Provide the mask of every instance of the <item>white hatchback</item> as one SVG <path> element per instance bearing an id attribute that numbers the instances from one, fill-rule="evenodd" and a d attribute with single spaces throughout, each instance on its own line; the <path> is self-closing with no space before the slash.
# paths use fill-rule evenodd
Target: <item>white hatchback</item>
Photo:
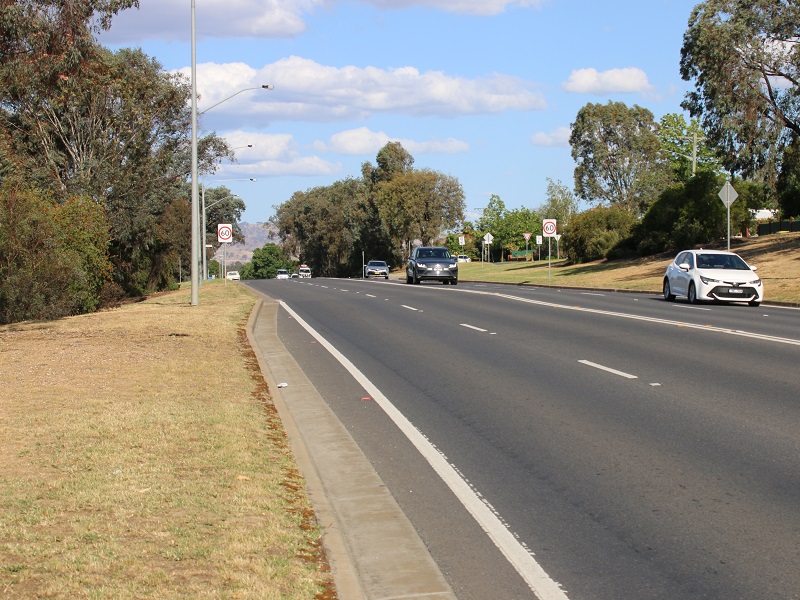
<path id="1" fill-rule="evenodd" d="M 280 280 L 283 279 L 289 279 L 290 275 L 287 269 L 286 269 L 280 268 L 282 269 L 277 269 L 276 275 L 276 279 Z"/>
<path id="2" fill-rule="evenodd" d="M 747 302 L 752 306 L 758 306 L 764 299 L 764 286 L 762 281 L 755 273 L 756 267 L 751 267 L 738 255 L 731 252 L 699 249 L 680 252 L 666 269 L 663 281 L 663 296 L 668 301 L 673 301 L 676 296 L 685 296 L 690 303 L 704 301 Z"/>

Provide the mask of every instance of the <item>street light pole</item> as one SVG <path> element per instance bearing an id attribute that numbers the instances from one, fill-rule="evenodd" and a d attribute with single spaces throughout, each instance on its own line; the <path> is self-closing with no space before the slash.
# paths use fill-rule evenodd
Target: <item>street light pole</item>
<path id="1" fill-rule="evenodd" d="M 198 226 L 199 222 L 198 171 L 197 111 L 196 47 L 195 6 L 195 0 L 191 0 L 191 125 L 192 129 L 191 140 L 191 261 L 191 306 L 199 306 L 199 269 L 200 247 Z"/>

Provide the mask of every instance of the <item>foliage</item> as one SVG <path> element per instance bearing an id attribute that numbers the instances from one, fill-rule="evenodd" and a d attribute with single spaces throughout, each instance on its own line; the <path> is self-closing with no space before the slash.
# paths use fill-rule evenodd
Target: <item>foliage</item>
<path id="1" fill-rule="evenodd" d="M 725 177 L 707 171 L 702 172 L 685 184 L 677 184 L 666 190 L 652 206 L 632 236 L 632 244 L 642 256 L 670 250 L 675 251 L 727 238 L 727 209 L 720 199 L 719 193 L 725 182 Z M 740 181 L 734 184 L 739 197 L 731 206 L 731 234 L 744 233 L 751 226 L 752 216 L 748 209 L 758 207 L 764 196 L 764 186 Z"/>
<path id="2" fill-rule="evenodd" d="M 597 204 L 622 208 L 637 216 L 643 214 L 661 190 L 667 186 L 670 176 L 667 161 L 663 158 L 657 133 L 658 129 L 651 111 L 635 105 L 630 109 L 624 103 L 611 101 L 604 105 L 590 103 L 581 108 L 571 128 L 570 142 L 572 158 L 578 163 L 574 171 L 576 194 L 583 200 Z"/>
<path id="3" fill-rule="evenodd" d="M 208 259 L 216 253 L 221 244 L 218 240 L 217 228 L 218 224 L 231 224 L 233 231 L 233 243 L 245 243 L 245 237 L 238 223 L 241 219 L 243 213 L 246 208 L 244 201 L 239 197 L 232 194 L 228 188 L 223 186 L 212 188 L 206 188 L 202 191 L 206 216 L 204 241 L 200 242 L 211 248 L 205 248 Z"/>
<path id="4" fill-rule="evenodd" d="M 277 207 L 271 222 L 277 229 L 287 253 L 308 264 L 319 276 L 347 276 L 361 272 L 362 259 L 381 259 L 394 266 L 402 263 L 404 250 L 416 238 L 426 245 L 440 238 L 444 231 L 455 228 L 462 222 L 464 207 L 463 189 L 455 178 L 427 169 L 412 169 L 413 159 L 398 142 L 391 142 L 378 152 L 377 168 L 368 163 L 362 164 L 362 178 L 338 181 L 331 185 L 294 193 L 290 199 Z"/>
<path id="5" fill-rule="evenodd" d="M 266 279 L 275 278 L 277 270 L 281 268 L 292 269 L 292 261 L 287 257 L 282 248 L 273 243 L 267 243 L 262 248 L 254 250 L 252 260 L 241 267 L 240 272 L 240 276 L 244 279 Z"/>
<path id="6" fill-rule="evenodd" d="M 693 116 L 698 117 L 712 144 L 720 150 L 723 163 L 728 170 L 748 177 L 758 174 L 768 182 L 773 182 L 776 164 L 784 147 L 790 142 L 789 134 L 800 135 L 800 55 L 796 42 L 800 34 L 800 4 L 792 0 L 762 0 L 747 2 L 740 0 L 706 0 L 693 8 L 682 46 L 680 68 L 683 79 L 694 84 L 695 89 L 686 95 L 683 105 Z"/>
<path id="7" fill-rule="evenodd" d="M 636 218 L 628 211 L 619 207 L 597 207 L 575 215 L 565 229 L 561 241 L 568 259 L 574 263 L 581 263 L 607 258 L 609 253 L 623 240 L 627 237 L 636 222 Z"/>
<path id="8" fill-rule="evenodd" d="M 109 281 L 110 265 L 107 255 L 108 229 L 100 207 L 84 197 L 71 198 L 63 205 L 57 205 L 39 193 L 29 190 L 9 189 L 4 186 L 0 191 L 0 289 L 0 324 L 33 319 L 49 319 L 92 311 L 99 306 L 103 288 Z"/>
<path id="9" fill-rule="evenodd" d="M 800 217 L 800 136 L 793 136 L 791 144 L 787 146 L 785 150 L 777 183 L 778 201 L 783 218 Z"/>
<path id="10" fill-rule="evenodd" d="M 557 226 L 562 227 L 566 227 L 570 222 L 572 215 L 578 212 L 578 203 L 572 191 L 559 180 L 557 181 L 547 178 L 548 185 L 546 193 L 547 201 L 537 208 L 537 212 L 542 218 L 553 219 L 557 219 Z"/>
<path id="11" fill-rule="evenodd" d="M 698 121 L 694 118 L 687 124 L 684 115 L 672 113 L 663 116 L 659 123 L 659 133 L 662 147 L 670 164 L 671 169 L 677 181 L 685 182 L 695 175 L 697 171 L 711 171 L 717 173 L 722 173 L 722 167 L 716 156 L 715 149 L 706 143 L 707 138 Z"/>

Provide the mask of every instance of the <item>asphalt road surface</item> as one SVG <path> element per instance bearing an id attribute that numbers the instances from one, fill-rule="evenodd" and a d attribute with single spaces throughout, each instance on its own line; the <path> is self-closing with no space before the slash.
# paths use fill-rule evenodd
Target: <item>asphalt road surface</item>
<path id="1" fill-rule="evenodd" d="M 284 305 L 277 320 L 280 337 L 372 463 L 422 537 L 460 600 L 535 598 L 585 600 L 654 599 L 800 599 L 800 311 L 780 307 L 670 303 L 656 296 L 466 283 L 456 286 L 316 278 L 308 280 L 246 282 Z M 357 378 L 325 347 L 327 343 L 341 355 Z"/>

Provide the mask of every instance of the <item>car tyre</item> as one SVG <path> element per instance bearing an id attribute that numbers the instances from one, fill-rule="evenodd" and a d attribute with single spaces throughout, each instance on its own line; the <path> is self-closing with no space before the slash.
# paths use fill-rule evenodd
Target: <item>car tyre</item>
<path id="1" fill-rule="evenodd" d="M 385 277 L 386 280 L 390 279 L 389 278 L 388 273 Z"/>
<path id="2" fill-rule="evenodd" d="M 665 300 L 671 302 L 675 300 L 676 296 L 671 293 L 671 289 L 668 278 L 665 278 L 663 285 L 663 295 Z"/>
<path id="3" fill-rule="evenodd" d="M 454 279 L 450 281 L 451 285 L 457 285 L 458 281 L 457 279 Z"/>
<path id="4" fill-rule="evenodd" d="M 755 301 L 755 300 L 749 302 L 749 306 L 753 307 L 757 307 L 760 305 L 760 301 Z"/>
<path id="5" fill-rule="evenodd" d="M 406 279 L 406 284 L 412 284 L 412 277 L 408 275 L 408 273 L 407 272 Z"/>
<path id="6" fill-rule="evenodd" d="M 697 304 L 698 302 L 697 296 L 696 289 L 694 282 L 691 282 L 687 293 L 687 299 L 690 304 Z"/>

